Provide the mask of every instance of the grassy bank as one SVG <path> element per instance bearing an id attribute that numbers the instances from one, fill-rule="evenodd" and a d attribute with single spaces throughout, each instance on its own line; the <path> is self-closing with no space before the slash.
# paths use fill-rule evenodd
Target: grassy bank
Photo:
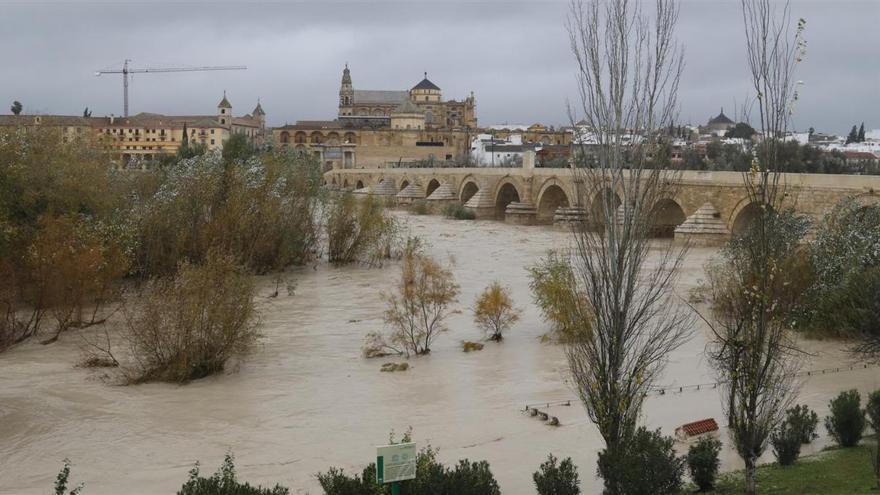
<path id="1" fill-rule="evenodd" d="M 868 493 L 880 493 L 875 487 L 876 485 L 870 465 L 871 453 L 865 445 L 852 448 L 827 450 L 815 455 L 801 458 L 795 465 L 783 468 L 775 464 L 762 466 L 758 469 L 758 485 L 760 494 L 789 495 L 817 494 L 826 495 L 848 495 Z M 717 489 L 711 493 L 718 495 L 742 494 L 743 478 L 742 472 L 734 472 L 721 475 Z"/>

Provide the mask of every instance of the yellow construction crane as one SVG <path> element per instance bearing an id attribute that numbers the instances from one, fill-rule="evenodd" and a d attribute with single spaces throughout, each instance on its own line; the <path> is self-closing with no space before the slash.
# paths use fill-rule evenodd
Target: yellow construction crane
<path id="1" fill-rule="evenodd" d="M 128 66 L 131 60 L 126 59 L 121 69 L 100 70 L 95 72 L 96 77 L 105 74 L 123 74 L 124 114 L 126 118 L 129 114 L 129 74 L 138 73 L 180 72 L 210 71 L 231 70 L 245 70 L 247 66 L 214 66 L 192 67 L 180 67 L 174 68 L 170 67 L 150 68 L 132 68 Z"/>

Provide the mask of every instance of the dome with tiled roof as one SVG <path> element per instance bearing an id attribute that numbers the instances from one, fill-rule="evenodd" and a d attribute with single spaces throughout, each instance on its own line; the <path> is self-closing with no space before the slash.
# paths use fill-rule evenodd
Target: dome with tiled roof
<path id="1" fill-rule="evenodd" d="M 723 111 L 723 106 L 721 109 L 721 113 L 717 116 L 709 120 L 708 125 L 716 124 L 735 124 L 735 122 L 726 116 Z"/>
<path id="2" fill-rule="evenodd" d="M 424 79 L 412 88 L 412 90 L 433 90 L 440 91 L 440 88 L 432 82 L 427 78 L 427 74 L 425 71 Z"/>

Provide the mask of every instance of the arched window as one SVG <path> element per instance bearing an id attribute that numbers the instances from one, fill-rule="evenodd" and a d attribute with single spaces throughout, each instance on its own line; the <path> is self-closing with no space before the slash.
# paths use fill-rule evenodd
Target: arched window
<path id="1" fill-rule="evenodd" d="M 425 120 L 427 124 L 433 123 L 433 112 L 429 110 L 425 114 Z"/>
<path id="2" fill-rule="evenodd" d="M 287 131 L 283 131 L 281 134 L 281 142 L 284 143 L 289 143 L 290 141 L 290 136 L 288 132 Z"/>

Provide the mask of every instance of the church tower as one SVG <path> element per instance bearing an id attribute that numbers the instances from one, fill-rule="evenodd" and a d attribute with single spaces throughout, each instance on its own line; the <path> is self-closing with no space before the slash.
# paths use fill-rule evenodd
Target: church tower
<path id="1" fill-rule="evenodd" d="M 352 83 L 350 71 L 346 62 L 343 72 L 339 94 L 339 110 L 338 114 L 341 116 L 348 115 L 353 115 L 353 98 L 354 100 Z"/>
<path id="2" fill-rule="evenodd" d="M 218 106 L 218 123 L 223 126 L 227 126 L 231 127 L 232 119 L 232 107 L 226 96 L 226 92 L 224 90 L 222 99 Z"/>

